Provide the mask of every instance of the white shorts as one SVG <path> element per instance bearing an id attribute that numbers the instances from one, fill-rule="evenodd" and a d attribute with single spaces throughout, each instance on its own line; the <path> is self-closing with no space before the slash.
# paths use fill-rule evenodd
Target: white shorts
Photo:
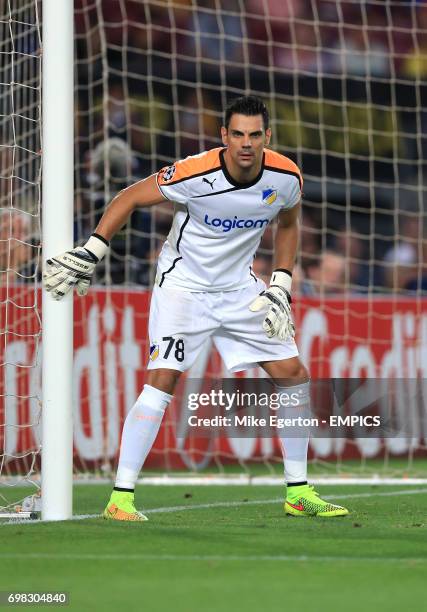
<path id="1" fill-rule="evenodd" d="M 261 291 L 265 290 L 265 283 L 259 279 L 256 283 L 240 290 L 214 293 L 206 292 L 198 293 L 156 286 L 153 289 L 150 309 L 149 324 L 150 355 L 147 369 L 167 368 L 182 371 L 186 371 L 192 366 L 206 341 L 211 337 L 229 372 L 235 372 L 254 367 L 260 362 L 287 359 L 298 356 L 298 350 L 294 340 L 284 341 L 267 337 L 262 327 L 265 311 L 254 313 L 249 310 L 249 305 Z"/>

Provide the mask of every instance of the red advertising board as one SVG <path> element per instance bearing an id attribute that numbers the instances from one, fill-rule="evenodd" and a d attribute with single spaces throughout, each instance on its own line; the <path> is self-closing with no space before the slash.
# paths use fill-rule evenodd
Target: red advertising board
<path id="1" fill-rule="evenodd" d="M 114 465 L 118 454 L 122 421 L 143 387 L 144 369 L 148 359 L 147 321 L 150 292 L 92 289 L 86 298 L 74 298 L 74 367 L 73 371 L 74 437 L 76 469 Z M 349 296 L 319 300 L 295 297 L 297 341 L 302 359 L 309 368 L 313 378 L 427 378 L 427 301 L 413 298 L 357 297 Z M 39 294 L 25 286 L 1 289 L 0 329 L 3 337 L 0 347 L 1 372 L 0 383 L 1 452 L 13 457 L 37 447 L 40 441 L 41 371 L 41 323 L 39 315 Z M 211 440 L 194 438 L 181 428 L 179 407 L 175 401 L 169 409 L 148 465 L 162 465 L 169 468 L 204 466 L 221 454 L 222 460 L 266 458 L 280 454 L 277 442 L 268 439 L 234 440 L 225 436 Z M 400 454 L 425 446 L 427 435 L 420 424 L 411 440 L 397 442 L 379 441 L 312 440 L 311 451 L 313 455 L 328 458 L 336 456 L 375 456 L 384 451 L 384 444 L 391 454 Z M 228 375 L 215 351 L 208 346 L 189 375 L 201 379 L 207 371 L 223 378 Z M 257 373 L 253 371 L 247 374 L 254 377 Z"/>

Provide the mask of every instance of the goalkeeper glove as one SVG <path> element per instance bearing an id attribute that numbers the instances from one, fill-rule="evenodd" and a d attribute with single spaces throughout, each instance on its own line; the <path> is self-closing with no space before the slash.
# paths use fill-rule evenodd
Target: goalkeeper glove
<path id="1" fill-rule="evenodd" d="M 60 300 L 75 286 L 79 295 L 82 296 L 87 294 L 96 264 L 104 257 L 109 245 L 107 241 L 97 234 L 93 234 L 83 247 L 78 247 L 47 260 L 43 276 L 44 287 L 52 296 L 56 300 Z"/>
<path id="2" fill-rule="evenodd" d="M 249 307 L 252 312 L 257 312 L 265 308 L 268 309 L 263 322 L 263 328 L 268 338 L 276 336 L 282 340 L 287 340 L 292 339 L 295 335 L 295 329 L 291 313 L 291 286 L 292 280 L 291 273 L 286 270 L 278 269 L 273 272 L 268 289 L 264 291 L 251 303 Z"/>

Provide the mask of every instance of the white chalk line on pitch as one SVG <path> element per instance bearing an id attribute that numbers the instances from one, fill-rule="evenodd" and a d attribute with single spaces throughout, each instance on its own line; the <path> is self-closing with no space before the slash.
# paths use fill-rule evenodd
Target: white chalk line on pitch
<path id="1" fill-rule="evenodd" d="M 247 501 L 217 502 L 193 505 L 161 507 L 150 509 L 142 509 L 147 515 L 157 513 L 172 513 L 197 509 L 225 508 L 232 507 L 236 507 L 252 505 L 267 505 L 279 503 L 283 503 L 284 499 L 282 497 L 272 499 Z M 352 494 L 344 494 L 332 496 L 326 496 L 325 499 L 332 501 L 338 499 L 364 498 L 378 496 L 385 497 L 389 496 L 427 493 L 427 489 L 415 489 L 413 490 L 404 490 L 393 492 L 366 493 Z M 93 514 L 91 515 L 76 515 L 70 520 L 82 520 L 86 518 L 96 518 L 101 515 Z"/>
<path id="2" fill-rule="evenodd" d="M 427 563 L 427 558 L 411 557 L 371 557 L 329 556 L 287 555 L 186 555 L 154 554 L 116 553 L 101 554 L 91 553 L 84 554 L 76 553 L 0 553 L 0 559 L 49 560 L 57 560 L 82 561 L 86 560 L 105 561 L 194 561 L 222 562 L 227 561 L 247 561 L 264 562 L 268 561 L 305 562 L 338 562 L 352 562 L 397 563 L 401 564 L 407 563 Z"/>
<path id="3" fill-rule="evenodd" d="M 172 513 L 191 510 L 248 506 L 259 505 L 267 505 L 279 503 L 283 503 L 283 497 L 271 499 L 241 501 L 217 502 L 191 505 L 171 506 L 147 509 L 142 510 L 148 515 L 158 513 Z M 409 490 L 379 492 L 372 492 L 348 494 L 326 495 L 325 499 L 329 501 L 357 498 L 382 497 L 387 497 L 427 493 L 427 489 L 413 489 Z M 56 521 L 48 521 L 40 519 L 33 520 L 23 519 L 13 519 L 0 524 L 0 525 L 23 524 L 38 524 L 48 522 L 52 523 Z M 75 515 L 68 521 L 73 521 L 98 518 L 101 518 L 102 514 L 83 514 L 81 515 Z"/>

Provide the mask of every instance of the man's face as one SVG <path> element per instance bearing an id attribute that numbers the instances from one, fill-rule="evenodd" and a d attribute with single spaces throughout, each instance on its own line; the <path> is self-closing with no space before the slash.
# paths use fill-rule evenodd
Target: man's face
<path id="1" fill-rule="evenodd" d="M 270 128 L 264 130 L 263 120 L 262 115 L 249 116 L 238 114 L 233 114 L 230 119 L 228 129 L 221 127 L 221 133 L 223 142 L 228 148 L 228 153 L 233 163 L 242 170 L 248 170 L 261 165 L 264 146 L 269 145 L 271 134 Z"/>

